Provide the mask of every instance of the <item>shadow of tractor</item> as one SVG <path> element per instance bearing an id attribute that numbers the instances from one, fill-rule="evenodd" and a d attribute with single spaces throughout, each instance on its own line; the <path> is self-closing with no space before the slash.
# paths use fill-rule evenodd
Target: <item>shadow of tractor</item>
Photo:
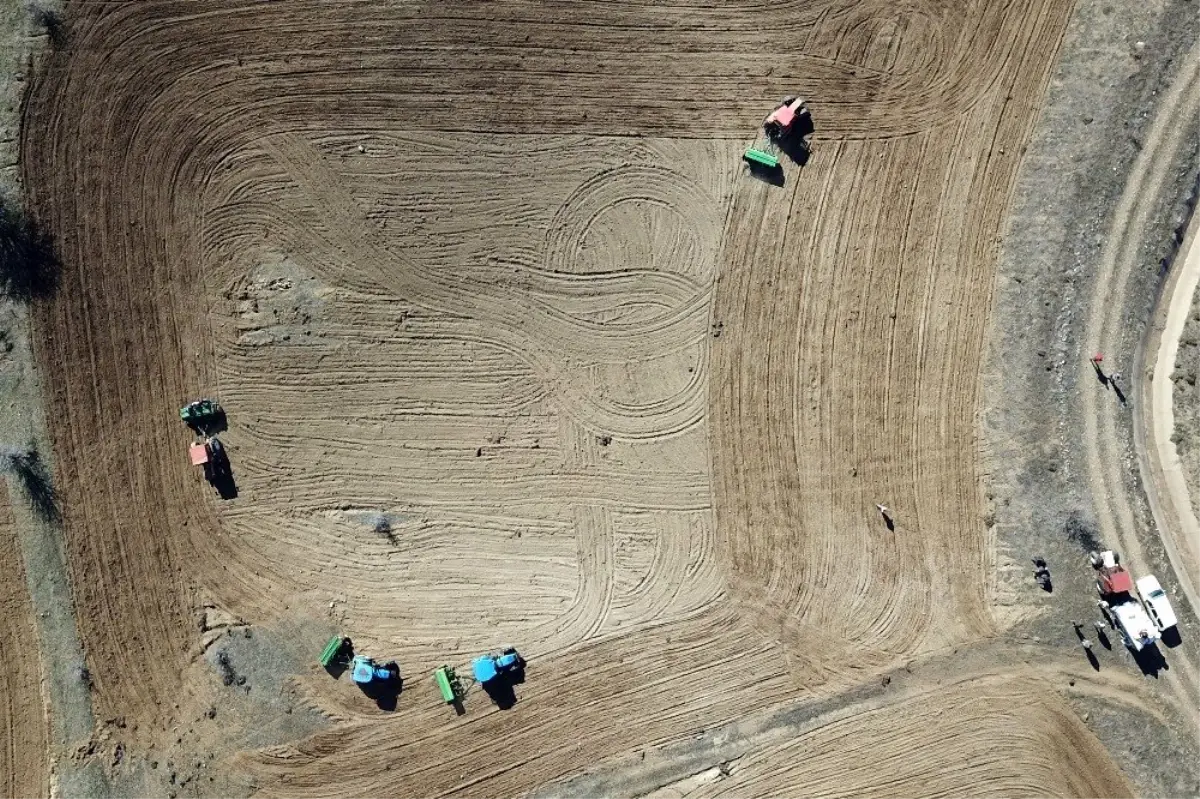
<path id="1" fill-rule="evenodd" d="M 507 671 L 501 673 L 492 679 L 480 685 L 499 710 L 507 710 L 514 706 L 518 700 L 516 695 L 515 686 L 525 683 L 525 676 L 526 664 L 521 660 L 518 665 Z"/>

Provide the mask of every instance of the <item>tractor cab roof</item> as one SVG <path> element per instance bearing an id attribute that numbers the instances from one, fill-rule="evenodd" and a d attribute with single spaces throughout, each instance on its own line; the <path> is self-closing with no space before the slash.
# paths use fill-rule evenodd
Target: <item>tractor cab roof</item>
<path id="1" fill-rule="evenodd" d="M 209 453 L 206 443 L 193 443 L 189 448 L 189 454 L 192 465 L 203 465 L 209 461 Z"/>
<path id="2" fill-rule="evenodd" d="M 767 122 L 779 125 L 784 128 L 790 127 L 795 120 L 796 112 L 792 107 L 785 105 L 775 109 L 768 118 Z"/>
<path id="3" fill-rule="evenodd" d="M 1131 574 L 1122 567 L 1117 567 L 1114 569 L 1106 569 L 1102 570 L 1100 579 L 1102 586 L 1107 594 L 1115 594 L 1128 593 L 1132 591 L 1134 586 Z"/>
<path id="4" fill-rule="evenodd" d="M 494 659 L 490 656 L 484 656 L 476 659 L 473 664 L 473 673 L 477 682 L 484 683 L 496 677 L 498 673 Z"/>

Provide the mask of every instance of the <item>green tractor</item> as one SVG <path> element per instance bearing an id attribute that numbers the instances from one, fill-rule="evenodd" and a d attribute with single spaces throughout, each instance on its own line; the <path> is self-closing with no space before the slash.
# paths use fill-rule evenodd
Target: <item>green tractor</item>
<path id="1" fill-rule="evenodd" d="M 223 410 L 217 402 L 211 399 L 204 398 L 193 402 L 181 408 L 179 414 L 182 421 L 192 427 L 203 426 L 215 421 L 224 414 Z"/>

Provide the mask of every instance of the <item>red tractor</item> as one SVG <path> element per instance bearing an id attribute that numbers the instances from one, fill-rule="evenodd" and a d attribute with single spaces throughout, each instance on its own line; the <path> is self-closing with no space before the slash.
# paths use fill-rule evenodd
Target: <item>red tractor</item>
<path id="1" fill-rule="evenodd" d="M 763 125 L 765 131 L 772 140 L 779 140 L 794 135 L 804 136 L 811 132 L 811 124 L 809 111 L 804 100 L 795 96 L 785 98 L 781 104 L 768 116 Z"/>

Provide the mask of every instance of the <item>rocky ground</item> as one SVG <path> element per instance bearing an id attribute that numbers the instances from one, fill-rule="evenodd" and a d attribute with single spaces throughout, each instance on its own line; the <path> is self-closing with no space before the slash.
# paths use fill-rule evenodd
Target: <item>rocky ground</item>
<path id="1" fill-rule="evenodd" d="M 1175 432 L 1173 437 L 1192 491 L 1192 502 L 1200 514 L 1200 383 L 1200 292 L 1196 293 L 1179 345 L 1173 381 L 1175 385 L 1173 402 L 1175 421 Z"/>
<path id="2" fill-rule="evenodd" d="M 983 441 L 989 469 L 983 484 L 1000 552 L 997 583 L 1001 602 L 1009 589 L 1019 597 L 1039 592 L 1031 579 L 1030 557 L 1045 556 L 1054 576 L 1053 593 L 1041 593 L 1039 613 L 1018 622 L 1018 631 L 1032 640 L 1081 653 L 1070 625 L 1071 620 L 1093 621 L 1095 596 L 1085 553 L 1105 543 L 1091 485 L 1081 398 L 1088 391 L 1102 392 L 1097 401 L 1125 404 L 1130 400 L 1083 369 L 1096 343 L 1087 323 L 1095 301 L 1107 302 L 1109 286 L 1097 286 L 1097 268 L 1115 212 L 1160 100 L 1199 28 L 1194 3 L 1122 4 L 1084 1 L 1078 5 L 1018 186 L 999 270 L 988 359 L 984 369 Z M 1104 351 L 1105 368 L 1129 375 L 1164 272 L 1162 261 L 1175 251 L 1175 231 L 1185 224 L 1197 165 L 1195 122 L 1191 136 L 1168 165 L 1151 224 L 1140 235 L 1139 266 L 1123 284 L 1119 344 Z M 1146 795 L 1185 795 L 1200 790 L 1194 731 L 1187 723 L 1143 725 L 1128 715 L 1090 708 L 1090 726 Z M 1119 461 L 1102 465 L 1115 471 L 1133 508 L 1138 538 L 1150 567 L 1160 574 L 1170 571 L 1143 497 L 1132 446 L 1132 413 L 1117 425 Z M 1120 643 L 1099 653 L 1098 668 L 1139 672 Z M 1185 638 L 1181 649 L 1167 650 L 1167 659 L 1195 658 L 1195 642 Z M 1190 615 L 1181 611 L 1182 629 L 1195 629 Z"/>

